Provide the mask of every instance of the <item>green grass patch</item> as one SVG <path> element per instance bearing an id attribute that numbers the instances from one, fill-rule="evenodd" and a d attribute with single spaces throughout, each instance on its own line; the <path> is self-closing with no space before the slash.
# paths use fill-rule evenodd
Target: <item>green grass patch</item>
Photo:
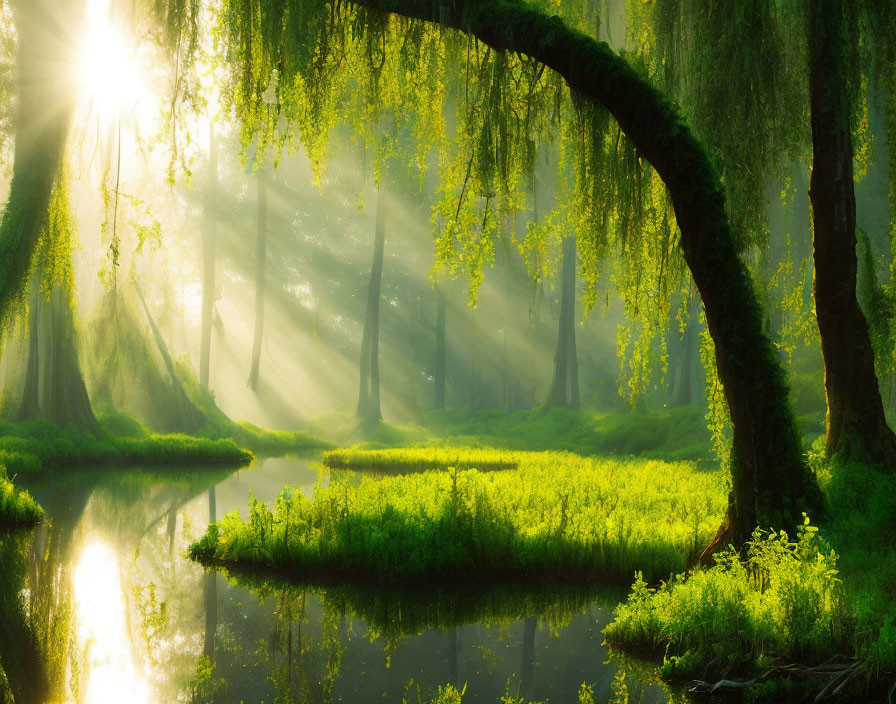
<path id="1" fill-rule="evenodd" d="M 403 448 L 372 450 L 357 448 L 348 448 L 324 452 L 322 461 L 325 466 L 336 469 L 395 471 L 446 469 L 450 468 L 463 469 L 475 468 L 482 471 L 512 469 L 526 461 L 525 453 L 473 448 Z"/>
<path id="2" fill-rule="evenodd" d="M 110 419 L 100 418 L 103 435 L 101 439 L 82 433 L 73 428 L 62 429 L 51 423 L 36 421 L 20 423 L 0 422 L 0 463 L 6 467 L 9 476 L 38 472 L 53 467 L 73 465 L 151 464 L 242 464 L 251 460 L 252 454 L 228 439 L 218 440 L 181 435 L 153 435 L 135 421 L 126 424 L 128 435 L 123 437 L 116 436 L 110 431 L 122 428 L 125 423 L 119 415 Z"/>
<path id="3" fill-rule="evenodd" d="M 233 511 L 190 548 L 192 557 L 202 561 L 289 574 L 298 577 L 323 576 L 396 582 L 400 581 L 530 579 L 619 581 L 628 579 L 639 569 L 654 580 L 685 568 L 688 557 L 708 541 L 717 528 L 726 504 L 725 477 L 719 472 L 698 472 L 691 463 L 586 459 L 569 453 L 530 453 L 515 470 L 491 473 L 472 471 L 429 471 L 401 476 L 347 478 L 316 489 L 313 500 L 288 487 L 280 496 L 272 512 L 263 502 L 251 501 L 247 523 Z"/>
<path id="4" fill-rule="evenodd" d="M 25 526 L 37 524 L 43 519 L 44 513 L 42 509 L 35 501 L 28 492 L 15 487 L 6 477 L 0 477 L 0 526 Z"/>

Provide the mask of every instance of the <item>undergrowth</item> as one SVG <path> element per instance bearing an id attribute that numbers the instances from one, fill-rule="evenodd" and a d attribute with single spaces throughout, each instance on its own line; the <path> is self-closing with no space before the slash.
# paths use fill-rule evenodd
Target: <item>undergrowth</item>
<path id="1" fill-rule="evenodd" d="M 247 523 L 232 511 L 189 550 L 194 559 L 291 574 L 297 577 L 313 575 L 386 581 L 532 578 L 612 581 L 629 579 L 637 568 L 653 580 L 683 569 L 689 557 L 707 541 L 718 526 L 726 504 L 723 474 L 696 471 L 690 463 L 585 459 L 568 453 L 526 454 L 517 469 L 493 473 L 470 471 L 429 471 L 401 476 L 351 478 L 316 487 L 313 500 L 288 487 L 278 498 L 273 512 L 263 503 L 252 500 Z"/>
<path id="2" fill-rule="evenodd" d="M 723 552 L 715 566 L 678 577 L 653 590 L 639 577 L 627 601 L 617 608 L 615 621 L 604 630 L 609 641 L 622 645 L 646 647 L 665 652 L 661 674 L 672 679 L 716 679 L 734 676 L 758 676 L 781 664 L 819 665 L 834 659 L 862 662 L 863 679 L 851 685 L 889 686 L 896 675 L 896 539 L 893 508 L 896 503 L 896 477 L 863 465 L 823 460 L 817 455 L 811 457 L 826 497 L 825 523 L 818 529 L 806 523 L 794 542 L 782 533 L 757 534 L 741 555 Z M 796 687 L 794 683 L 765 682 L 752 693 L 754 699 L 779 696 L 782 686 Z"/>

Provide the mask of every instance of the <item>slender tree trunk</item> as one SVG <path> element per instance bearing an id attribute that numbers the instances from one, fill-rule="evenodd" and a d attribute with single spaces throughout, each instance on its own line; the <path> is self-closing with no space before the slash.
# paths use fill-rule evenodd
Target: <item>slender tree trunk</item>
<path id="1" fill-rule="evenodd" d="M 178 423 L 185 432 L 193 433 L 200 429 L 206 422 L 205 415 L 192 402 L 187 395 L 177 375 L 166 344 L 152 316 L 141 290 L 135 283 L 135 289 L 149 324 L 156 344 L 164 363 L 177 399 L 177 407 L 170 410 L 171 414 L 177 417 Z"/>
<path id="2" fill-rule="evenodd" d="M 574 236 L 564 238 L 563 243 L 560 312 L 558 324 L 558 336 L 555 355 L 552 385 L 543 409 L 545 411 L 552 407 L 560 407 L 573 409 L 578 408 L 580 402 L 579 393 L 578 372 L 575 327 L 576 240 Z"/>
<path id="3" fill-rule="evenodd" d="M 255 309 L 255 324 L 251 366 L 248 384 L 249 388 L 256 392 L 258 384 L 259 369 L 263 335 L 265 306 L 265 273 L 267 222 L 267 189 L 266 182 L 267 176 L 265 166 L 259 169 L 257 177 L 258 199 L 257 235 L 256 248 L 256 286 Z"/>
<path id="4" fill-rule="evenodd" d="M 842 454 L 854 459 L 874 461 L 890 469 L 896 468 L 896 437 L 886 421 L 874 366 L 874 356 L 867 323 L 857 301 L 856 211 L 853 172 L 853 155 L 846 64 L 849 48 L 843 0 L 810 0 L 809 24 L 811 122 L 813 141 L 813 164 L 810 185 L 814 222 L 814 294 L 824 362 L 828 408 L 826 448 L 828 455 Z"/>
<path id="5" fill-rule="evenodd" d="M 376 422 L 382 418 L 380 404 L 379 353 L 379 334 L 380 296 L 384 254 L 386 207 L 385 201 L 386 197 L 381 188 L 378 192 L 375 231 L 374 253 L 368 290 L 368 300 L 362 342 L 360 372 L 360 388 L 357 412 L 359 416 L 369 422 Z"/>
<path id="6" fill-rule="evenodd" d="M 672 405 L 679 407 L 688 405 L 692 403 L 692 374 L 695 361 L 697 326 L 698 306 L 695 298 L 690 298 L 688 302 L 688 318 L 683 340 L 681 357 L 673 391 Z"/>
<path id="7" fill-rule="evenodd" d="M 524 54 L 561 74 L 572 90 L 606 107 L 645 160 L 653 166 L 668 189 L 681 233 L 681 247 L 704 305 L 708 329 L 714 341 L 718 373 L 729 405 L 733 428 L 729 506 L 717 536 L 704 553 L 703 558 L 730 543 L 741 545 L 759 524 L 791 529 L 801 521 L 803 510 L 816 515 L 821 506 L 821 494 L 803 455 L 801 439 L 789 401 L 789 388 L 772 343 L 762 330 L 762 311 L 745 265 L 739 258 L 719 178 L 702 145 L 683 121 L 677 109 L 610 47 L 566 26 L 561 18 L 548 15 L 530 5 L 492 0 L 458 0 L 451 4 L 434 4 L 429 0 L 355 0 L 359 4 L 392 13 L 433 22 L 468 33 L 493 48 Z"/>
<path id="8" fill-rule="evenodd" d="M 48 300 L 39 290 L 39 282 L 34 279 L 29 316 L 30 340 L 25 382 L 19 415 L 24 420 L 41 419 L 50 421 L 63 428 L 73 426 L 81 431 L 99 437 L 100 428 L 92 409 L 80 367 L 75 341 L 74 325 L 69 295 L 58 286 L 54 286 Z"/>
<path id="9" fill-rule="evenodd" d="M 209 166 L 202 234 L 202 254 L 203 264 L 200 361 L 200 385 L 204 390 L 209 391 L 209 379 L 211 335 L 215 297 L 217 192 L 217 150 L 214 126 L 210 118 L 209 123 Z"/>
<path id="10" fill-rule="evenodd" d="M 444 410 L 446 403 L 446 308 L 444 294 L 440 286 L 436 285 L 436 304 L 437 309 L 436 322 L 436 342 L 434 378 L 435 386 L 435 408 Z"/>

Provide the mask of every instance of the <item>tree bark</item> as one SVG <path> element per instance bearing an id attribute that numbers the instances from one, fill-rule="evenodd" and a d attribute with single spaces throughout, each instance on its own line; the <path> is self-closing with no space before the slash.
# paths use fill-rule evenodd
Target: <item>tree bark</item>
<path id="1" fill-rule="evenodd" d="M 644 159 L 652 165 L 668 188 L 680 230 L 682 250 L 704 305 L 708 327 L 714 341 L 718 373 L 726 395 L 733 426 L 731 467 L 732 483 L 728 509 L 719 532 L 702 557 L 731 543 L 740 546 L 758 525 L 792 528 L 800 522 L 803 510 L 815 514 L 821 507 L 821 493 L 802 453 L 801 439 L 789 401 L 789 387 L 772 345 L 762 329 L 763 315 L 745 264 L 739 259 L 719 178 L 702 145 L 687 126 L 675 107 L 606 44 L 567 27 L 558 16 L 549 16 L 526 3 L 503 0 L 459 0 L 450 4 L 419 0 L 356 0 L 357 4 L 458 29 L 497 49 L 524 54 L 558 72 L 573 90 L 605 106 Z"/>
<path id="2" fill-rule="evenodd" d="M 435 391 L 435 409 L 444 409 L 446 405 L 446 309 L 444 294 L 440 286 L 436 284 L 436 341 L 434 377 Z"/>
<path id="3" fill-rule="evenodd" d="M 63 428 L 73 426 L 80 431 L 99 437 L 100 428 L 92 409 L 81 370 L 76 347 L 73 318 L 69 296 L 58 286 L 54 286 L 48 299 L 40 292 L 38 280 L 34 279 L 29 316 L 29 350 L 24 388 L 18 417 L 24 420 L 47 420 Z"/>
<path id="4" fill-rule="evenodd" d="M 843 0 L 811 0 L 809 16 L 810 88 L 813 160 L 810 188 L 814 222 L 814 293 L 824 364 L 828 408 L 826 450 L 829 456 L 840 454 L 852 459 L 872 461 L 892 470 L 896 465 L 896 436 L 887 424 L 874 366 L 874 355 L 867 322 L 857 301 L 856 210 L 853 170 L 853 150 L 847 89 L 847 54 L 849 43 L 846 31 Z"/>
<path id="5" fill-rule="evenodd" d="M 379 331 L 380 297 L 384 253 L 386 206 L 385 197 L 381 188 L 377 197 L 374 252 L 368 289 L 368 299 L 362 340 L 360 370 L 360 387 L 357 414 L 367 422 L 381 421 L 379 363 Z"/>
<path id="6" fill-rule="evenodd" d="M 558 336 L 555 354 L 553 377 L 552 384 L 543 411 L 547 411 L 550 407 L 560 407 L 572 409 L 578 408 L 580 402 L 575 327 L 576 239 L 574 235 L 563 239 L 562 245 L 563 249 L 562 265 L 560 312 L 558 324 Z"/>
<path id="7" fill-rule="evenodd" d="M 209 378 L 211 335 L 215 297 L 216 255 L 217 189 L 217 148 L 214 127 L 210 118 L 209 129 L 209 168 L 203 219 L 202 240 L 203 275 L 202 284 L 201 338 L 200 361 L 200 385 L 204 390 L 209 391 Z"/>
<path id="8" fill-rule="evenodd" d="M 250 372 L 248 382 L 250 390 L 257 391 L 264 324 L 265 304 L 265 273 L 267 222 L 267 192 L 265 167 L 259 167 L 257 178 L 258 198 L 257 229 L 256 254 L 256 283 L 254 339 Z"/>
<path id="9" fill-rule="evenodd" d="M 75 100 L 70 73 L 64 69 L 74 52 L 72 28 L 80 25 L 81 5 L 71 0 L 15 0 L 11 3 L 17 35 L 17 56 L 18 84 L 13 170 L 8 199 L 0 224 L 0 319 L 7 320 L 25 285 L 30 263 L 41 231 L 46 221 L 50 196 L 64 152 Z"/>

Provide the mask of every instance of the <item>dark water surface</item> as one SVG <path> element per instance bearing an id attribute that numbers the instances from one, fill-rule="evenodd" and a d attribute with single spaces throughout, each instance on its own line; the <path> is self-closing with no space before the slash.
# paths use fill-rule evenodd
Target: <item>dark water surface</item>
<path id="1" fill-rule="evenodd" d="M 268 459 L 242 470 L 69 470 L 48 476 L 29 487 L 50 518 L 36 530 L 0 535 L 0 606 L 3 625 L 0 642 L 9 687 L 18 701 L 77 701 L 86 704 L 141 704 L 153 702 L 408 702 L 429 701 L 448 683 L 467 688 L 462 701 L 497 703 L 504 695 L 559 704 L 575 702 L 582 682 L 593 685 L 597 702 L 666 703 L 671 697 L 650 675 L 651 669 L 608 654 L 601 632 L 621 594 L 557 587 L 533 591 L 519 587 L 485 590 L 464 586 L 431 593 L 366 585 L 313 587 L 256 579 L 233 584 L 220 574 L 205 571 L 184 557 L 185 547 L 203 532 L 209 520 L 238 508 L 246 512 L 249 494 L 271 503 L 286 483 L 311 494 L 315 483 L 328 481 L 327 474 L 305 460 Z"/>

